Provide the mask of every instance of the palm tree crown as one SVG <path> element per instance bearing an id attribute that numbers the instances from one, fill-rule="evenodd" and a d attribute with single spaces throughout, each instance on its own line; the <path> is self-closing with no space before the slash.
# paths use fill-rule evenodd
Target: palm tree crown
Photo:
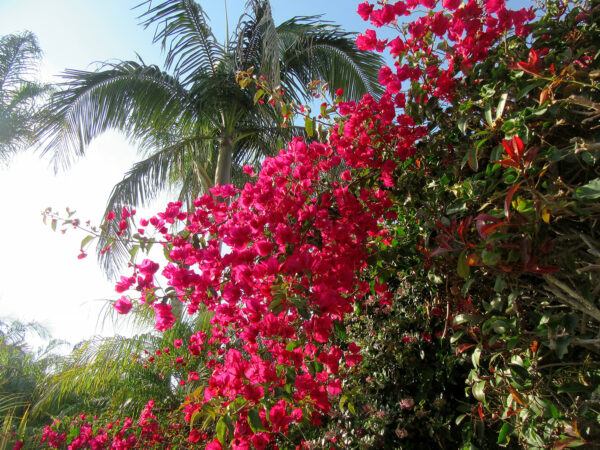
<path id="1" fill-rule="evenodd" d="M 35 99 L 48 90 L 48 86 L 35 83 L 31 80 L 41 56 L 41 52 L 36 37 L 30 32 L 25 32 L 21 34 L 11 34 L 0 37 L 0 161 L 7 161 L 9 156 L 29 143 L 32 136 L 33 127 L 38 118 Z"/>
<path id="2" fill-rule="evenodd" d="M 280 112 L 273 108 L 254 104 L 252 89 L 241 89 L 235 80 L 236 72 L 252 67 L 273 86 L 280 86 L 289 100 L 308 100 L 307 84 L 316 78 L 328 81 L 332 89 L 344 88 L 348 98 L 355 99 L 368 92 L 378 95 L 374 91 L 381 61 L 380 56 L 356 50 L 353 35 L 315 16 L 294 18 L 275 26 L 268 0 L 249 0 L 236 28 L 225 44 L 218 42 L 207 23 L 207 17 L 201 6 L 193 0 L 165 0 L 155 5 L 149 0 L 137 6 L 148 8 L 140 17 L 144 27 L 156 27 L 154 42 L 161 44 L 166 54 L 165 69 L 133 61 L 105 64 L 97 72 L 67 70 L 62 89 L 54 94 L 48 107 L 49 119 L 39 130 L 37 137 L 44 147 L 44 152 L 52 152 L 56 166 L 68 166 L 73 158 L 83 155 L 90 141 L 109 128 L 119 129 L 137 143 L 146 158 L 134 165 L 114 188 L 106 210 L 120 211 L 122 205 L 144 205 L 166 186 L 176 183 L 180 190 L 180 199 L 188 202 L 214 184 L 226 184 L 243 176 L 242 164 L 252 164 L 278 149 L 294 130 L 280 128 Z M 123 262 L 129 257 L 123 247 L 113 246 L 112 257 Z M 105 268 L 110 272 L 114 266 L 106 253 Z M 108 236 L 117 230 L 109 229 Z"/>

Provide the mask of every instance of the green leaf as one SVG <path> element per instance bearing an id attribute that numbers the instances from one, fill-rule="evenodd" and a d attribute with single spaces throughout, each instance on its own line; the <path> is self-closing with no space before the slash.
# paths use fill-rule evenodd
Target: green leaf
<path id="1" fill-rule="evenodd" d="M 526 383 L 530 378 L 531 377 L 527 369 L 517 364 L 511 364 L 510 369 L 511 375 L 518 381 L 522 381 Z"/>
<path id="2" fill-rule="evenodd" d="M 437 284 L 442 284 L 443 282 L 442 278 L 438 275 L 431 271 L 429 272 L 428 273 L 428 278 L 432 283 Z"/>
<path id="3" fill-rule="evenodd" d="M 500 430 L 497 442 L 500 445 L 508 444 L 510 440 L 509 436 L 513 432 L 515 428 L 511 423 L 507 422 L 505 423 L 504 423 Z"/>
<path id="4" fill-rule="evenodd" d="M 480 346 L 478 346 L 474 351 L 472 354 L 472 361 L 475 368 L 477 368 L 479 365 L 480 358 L 481 354 L 481 350 L 482 351 Z"/>
<path id="5" fill-rule="evenodd" d="M 248 411 L 248 422 L 250 427 L 254 433 L 261 432 L 265 432 L 266 430 L 264 427 L 259 414 L 256 408 L 253 408 Z"/>
<path id="6" fill-rule="evenodd" d="M 489 105 L 487 105 L 485 111 L 485 117 L 486 121 L 490 127 L 492 127 L 494 123 L 492 119 L 492 115 L 491 106 Z"/>
<path id="7" fill-rule="evenodd" d="M 453 334 L 453 335 L 450 339 L 450 343 L 453 344 L 455 343 L 463 336 L 464 332 L 465 331 L 460 331 L 460 332 Z"/>
<path id="8" fill-rule="evenodd" d="M 600 199 L 600 178 L 596 178 L 585 185 L 577 189 L 573 197 L 580 200 L 595 200 Z"/>
<path id="9" fill-rule="evenodd" d="M 90 235 L 88 235 L 82 240 L 80 248 L 83 249 L 86 245 L 87 244 L 94 239 L 94 236 Z"/>
<path id="10" fill-rule="evenodd" d="M 455 423 L 456 425 L 460 425 L 460 423 L 468 416 L 465 414 L 461 414 L 455 419 Z"/>
<path id="11" fill-rule="evenodd" d="M 532 83 L 526 86 L 517 94 L 516 99 L 519 100 L 529 93 L 529 92 L 537 87 L 544 85 L 547 82 L 545 81 L 540 80 Z"/>
<path id="12" fill-rule="evenodd" d="M 306 116 L 305 119 L 305 129 L 307 133 L 310 137 L 313 137 L 314 135 L 314 123 L 312 119 L 310 117 Z"/>
<path id="13" fill-rule="evenodd" d="M 563 360 L 561 359 L 565 356 L 564 355 L 568 353 L 568 347 L 570 343 L 572 340 L 572 336 L 562 336 L 556 339 L 556 346 L 555 351 L 559 359 Z"/>
<path id="14" fill-rule="evenodd" d="M 285 305 L 283 302 L 285 298 L 283 294 L 277 294 L 273 296 L 273 299 L 269 305 L 269 309 L 273 314 L 277 315 L 282 312 L 285 307 Z"/>
<path id="15" fill-rule="evenodd" d="M 472 391 L 475 398 L 480 402 L 486 404 L 485 393 L 485 386 L 486 382 L 485 381 L 482 381 L 475 383 L 472 388 Z"/>
<path id="16" fill-rule="evenodd" d="M 564 384 L 558 388 L 557 393 L 584 393 L 590 391 L 590 388 L 582 384 L 578 383 L 566 383 Z"/>
<path id="17" fill-rule="evenodd" d="M 217 438 L 222 445 L 226 444 L 225 443 L 225 434 L 227 430 L 227 426 L 222 417 L 217 423 L 216 428 Z"/>
<path id="18" fill-rule="evenodd" d="M 468 322 L 472 322 L 476 320 L 475 319 L 472 315 L 466 314 L 460 314 L 455 316 L 453 320 L 453 324 L 454 326 L 463 324 Z"/>
<path id="19" fill-rule="evenodd" d="M 140 247 L 138 246 L 140 245 L 134 245 L 129 251 L 130 257 L 130 261 L 133 263 L 135 260 L 136 255 Z"/>
<path id="20" fill-rule="evenodd" d="M 457 123 L 458 128 L 463 134 L 466 132 L 468 120 L 469 118 L 468 116 L 464 116 L 460 118 Z"/>
<path id="21" fill-rule="evenodd" d="M 501 275 L 498 275 L 496 278 L 494 287 L 494 291 L 496 292 L 500 292 L 504 290 L 507 286 L 507 284 L 504 279 Z"/>
<path id="22" fill-rule="evenodd" d="M 493 266 L 497 264 L 500 260 L 501 258 L 500 254 L 497 253 L 493 251 L 489 251 L 485 248 L 482 253 L 482 259 L 483 263 L 489 266 Z"/>
<path id="23" fill-rule="evenodd" d="M 234 426 L 232 421 L 229 415 L 226 415 L 222 417 L 229 431 L 230 436 L 233 436 L 234 432 Z M 245 402 L 245 399 L 241 398 L 237 398 L 243 403 Z M 235 404 L 235 402 L 231 404 L 230 403 L 230 407 Z"/>
<path id="24" fill-rule="evenodd" d="M 356 415 L 356 411 L 354 406 L 352 402 L 348 402 L 347 407 L 348 405 L 348 408 L 353 415 Z"/>
<path id="25" fill-rule="evenodd" d="M 478 153 L 477 148 L 479 147 L 471 147 L 468 152 L 468 160 L 467 160 L 470 167 L 474 172 L 478 171 Z"/>
<path id="26" fill-rule="evenodd" d="M 339 405 L 340 410 L 343 410 L 345 404 L 348 400 L 348 396 L 346 395 L 344 395 L 340 398 Z"/>
<path id="27" fill-rule="evenodd" d="M 246 88 L 249 84 L 251 80 L 251 78 L 249 77 L 242 79 L 239 83 L 242 88 Z"/>
<path id="28" fill-rule="evenodd" d="M 469 277 L 470 273 L 470 267 L 467 262 L 467 255 L 466 250 L 463 250 L 460 254 L 458 258 L 458 262 L 457 269 L 458 274 L 461 278 L 466 279 Z"/>
<path id="29" fill-rule="evenodd" d="M 553 419 L 558 419 L 560 418 L 560 414 L 557 409 L 552 403 L 547 400 L 541 398 L 539 399 L 540 403 L 544 406 L 544 410 L 545 415 L 551 415 Z"/>
<path id="30" fill-rule="evenodd" d="M 286 346 L 286 351 L 292 351 L 300 345 L 300 343 L 296 341 L 290 341 Z"/>
<path id="31" fill-rule="evenodd" d="M 495 121 L 499 120 L 501 118 L 504 111 L 508 95 L 507 93 L 503 93 L 498 104 L 495 117 Z"/>
<path id="32" fill-rule="evenodd" d="M 264 94 L 264 91 L 261 89 L 260 89 L 255 93 L 254 98 L 254 104 L 255 104 L 261 99 Z"/>

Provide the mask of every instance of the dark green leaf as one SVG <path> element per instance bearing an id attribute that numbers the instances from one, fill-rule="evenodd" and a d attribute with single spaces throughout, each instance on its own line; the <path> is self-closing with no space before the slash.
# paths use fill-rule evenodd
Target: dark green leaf
<path id="1" fill-rule="evenodd" d="M 458 274 L 461 278 L 466 279 L 469 277 L 470 273 L 470 267 L 467 262 L 467 254 L 466 250 L 463 250 L 460 254 L 458 258 L 458 263 L 457 270 Z"/>
<path id="2" fill-rule="evenodd" d="M 260 418 L 260 416 L 256 408 L 253 408 L 248 411 L 248 422 L 250 426 L 250 427 L 254 433 L 266 431 Z"/>
<path id="3" fill-rule="evenodd" d="M 595 200 L 600 199 L 600 178 L 596 178 L 585 185 L 577 189 L 573 197 L 580 200 Z"/>
<path id="4" fill-rule="evenodd" d="M 500 260 L 501 258 L 500 254 L 496 253 L 496 252 L 485 249 L 482 253 L 482 259 L 483 263 L 489 266 L 493 266 L 497 264 Z"/>
<path id="5" fill-rule="evenodd" d="M 588 387 L 579 383 L 566 383 L 562 385 L 557 389 L 558 394 L 559 393 L 584 393 L 590 391 L 590 387 Z"/>
<path id="6" fill-rule="evenodd" d="M 513 425 L 509 422 L 505 422 L 501 428 L 501 429 L 499 433 L 497 443 L 500 445 L 508 444 L 509 440 L 510 441 L 509 437 L 515 429 Z"/>

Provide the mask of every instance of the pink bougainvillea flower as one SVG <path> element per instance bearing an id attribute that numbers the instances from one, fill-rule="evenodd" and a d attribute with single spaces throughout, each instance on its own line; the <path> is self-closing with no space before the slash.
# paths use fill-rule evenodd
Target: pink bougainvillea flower
<path id="1" fill-rule="evenodd" d="M 370 4 L 369 2 L 365 1 L 365 2 L 358 5 L 358 9 L 357 12 L 361 17 L 362 19 L 366 21 L 368 20 L 370 15 L 374 8 L 374 5 Z"/>
<path id="2" fill-rule="evenodd" d="M 375 50 L 380 52 L 383 51 L 387 43 L 387 40 L 383 41 L 377 39 L 376 31 L 369 29 L 363 34 L 359 34 L 356 39 L 356 45 L 359 50 L 370 51 Z"/>
<path id="3" fill-rule="evenodd" d="M 134 277 L 129 277 L 121 276 L 119 281 L 115 286 L 115 288 L 116 292 L 121 293 L 127 291 L 132 285 L 136 280 L 136 278 Z"/>
<path id="4" fill-rule="evenodd" d="M 159 268 L 159 264 L 148 259 L 144 259 L 141 264 L 137 266 L 140 273 L 145 276 L 152 276 L 157 272 Z"/>
<path id="5" fill-rule="evenodd" d="M 171 305 L 160 303 L 154 303 L 153 308 L 156 314 L 156 322 L 155 329 L 159 331 L 164 331 L 172 327 L 176 320 L 172 313 L 172 309 Z"/>
<path id="6" fill-rule="evenodd" d="M 327 389 L 330 395 L 337 395 L 341 393 L 342 392 L 341 383 L 341 379 L 337 378 L 329 382 Z"/>
<path id="7" fill-rule="evenodd" d="M 214 439 L 213 441 L 208 444 L 207 445 L 205 449 L 208 450 L 222 450 L 222 447 L 220 443 L 217 439 Z"/>
<path id="8" fill-rule="evenodd" d="M 126 314 L 131 310 L 133 305 L 132 304 L 130 300 L 123 296 L 113 304 L 113 307 L 117 310 L 119 314 Z"/>

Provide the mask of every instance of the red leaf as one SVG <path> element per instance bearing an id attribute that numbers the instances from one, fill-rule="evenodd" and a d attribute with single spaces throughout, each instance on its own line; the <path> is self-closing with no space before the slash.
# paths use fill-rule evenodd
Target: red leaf
<path id="1" fill-rule="evenodd" d="M 430 256 L 433 257 L 441 255 L 446 253 L 450 251 L 449 249 L 438 247 L 430 253 Z"/>
<path id="2" fill-rule="evenodd" d="M 475 344 L 471 343 L 472 344 L 466 343 L 462 343 L 464 344 L 459 345 L 456 350 L 456 354 L 457 356 L 461 354 L 467 350 L 475 346 Z"/>
<path id="3" fill-rule="evenodd" d="M 511 188 L 508 192 L 505 201 L 504 213 L 507 218 L 510 218 L 510 207 L 512 200 L 513 196 L 520 186 L 520 183 Z"/>
<path id="4" fill-rule="evenodd" d="M 510 143 L 511 142 L 507 140 L 503 140 L 502 143 L 507 153 L 513 161 L 514 159 L 515 161 L 516 157 L 515 153 L 514 153 L 511 145 L 509 145 Z"/>
<path id="5" fill-rule="evenodd" d="M 500 163 L 502 166 L 503 167 L 513 167 L 517 169 L 521 168 L 520 167 L 517 163 L 509 159 L 505 159 L 500 162 Z"/>
<path id="6" fill-rule="evenodd" d="M 519 136 L 514 136 L 511 141 L 512 141 L 512 145 L 516 155 L 518 156 L 519 160 L 522 158 L 524 145 L 522 141 Z"/>
<path id="7" fill-rule="evenodd" d="M 500 222 L 498 223 L 482 226 L 480 230 L 479 229 L 479 234 L 485 239 L 487 239 L 491 231 L 505 224 L 503 223 L 505 222 Z"/>
<path id="8" fill-rule="evenodd" d="M 526 152 L 525 162 L 527 166 L 529 166 L 537 155 L 538 151 L 539 151 L 539 147 L 535 146 L 528 150 L 527 154 Z"/>
<path id="9" fill-rule="evenodd" d="M 475 217 L 476 222 L 477 221 L 491 221 L 495 223 L 499 222 L 502 220 L 496 217 L 485 213 L 482 213 Z"/>

